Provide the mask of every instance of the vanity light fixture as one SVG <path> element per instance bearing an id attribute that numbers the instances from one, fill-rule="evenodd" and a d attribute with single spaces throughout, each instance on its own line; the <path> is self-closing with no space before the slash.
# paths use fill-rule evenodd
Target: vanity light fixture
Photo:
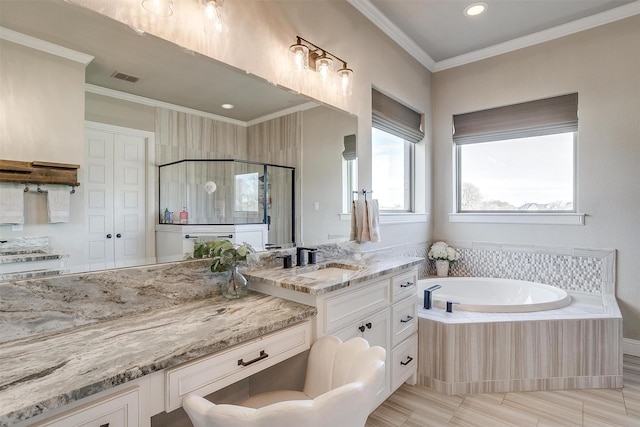
<path id="1" fill-rule="evenodd" d="M 479 2 L 471 4 L 464 9 L 464 15 L 470 17 L 479 15 L 485 12 L 487 8 L 488 7 L 486 3 L 480 2 Z"/>
<path id="2" fill-rule="evenodd" d="M 297 71 L 302 71 L 306 69 L 310 69 L 319 73 L 323 82 L 328 82 L 334 70 L 334 62 L 342 63 L 342 66 L 336 72 L 340 80 L 341 91 L 343 95 L 350 96 L 352 92 L 353 76 L 353 70 L 349 69 L 346 62 L 338 57 L 297 35 L 297 42 L 289 47 L 289 51 L 294 67 Z"/>
<path id="3" fill-rule="evenodd" d="M 222 5 L 224 0 L 200 0 L 200 3 L 204 9 L 204 27 L 206 34 L 212 28 L 216 34 L 221 34 L 225 28 L 225 23 Z"/>
<path id="4" fill-rule="evenodd" d="M 170 17 L 173 13 L 173 0 L 142 0 L 142 7 L 146 10 L 156 15 L 164 17 Z"/>

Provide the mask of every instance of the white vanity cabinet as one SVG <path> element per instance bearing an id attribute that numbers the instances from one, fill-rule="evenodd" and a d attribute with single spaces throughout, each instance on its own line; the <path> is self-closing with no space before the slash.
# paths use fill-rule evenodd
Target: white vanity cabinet
<path id="1" fill-rule="evenodd" d="M 116 393 L 87 404 L 58 416 L 33 425 L 39 427 L 66 427 L 70 426 L 79 427 L 139 427 L 139 415 L 140 397 L 139 388 L 136 387 L 125 391 Z"/>
<path id="2" fill-rule="evenodd" d="M 315 327 L 315 338 L 327 335 L 335 335 L 344 340 L 361 335 L 372 345 L 379 345 L 387 350 L 384 387 L 378 395 L 377 404 L 383 401 L 406 381 L 415 384 L 417 372 L 417 328 L 418 324 L 416 306 L 418 271 L 413 267 L 400 272 L 390 273 L 337 290 L 318 295 L 312 295 L 261 283 L 249 283 L 254 290 L 315 306 L 318 311 Z"/>

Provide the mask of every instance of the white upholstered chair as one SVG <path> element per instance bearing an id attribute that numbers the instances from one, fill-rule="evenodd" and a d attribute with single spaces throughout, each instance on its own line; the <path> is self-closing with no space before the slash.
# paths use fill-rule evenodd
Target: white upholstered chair
<path id="1" fill-rule="evenodd" d="M 385 365 L 385 349 L 377 346 L 371 348 L 365 339 L 359 337 L 351 339 L 343 343 L 338 337 L 326 336 L 315 341 L 310 350 L 304 387 L 303 391 L 285 390 L 261 393 L 253 396 L 238 405 L 223 404 L 217 405 L 195 394 L 186 395 L 183 399 L 183 407 L 196 427 L 363 427 L 373 407 L 375 397 L 383 382 Z"/>

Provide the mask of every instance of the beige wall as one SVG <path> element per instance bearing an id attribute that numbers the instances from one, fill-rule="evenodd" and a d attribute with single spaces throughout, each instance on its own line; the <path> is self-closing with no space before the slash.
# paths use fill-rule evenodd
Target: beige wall
<path id="1" fill-rule="evenodd" d="M 570 36 L 475 63 L 436 73 L 433 77 L 434 142 L 433 177 L 434 207 L 434 238 L 448 240 L 494 242 L 588 248 L 610 248 L 618 250 L 617 285 L 616 294 L 624 316 L 624 337 L 640 340 L 640 215 L 640 193 L 638 189 L 640 156 L 640 15 Z M 579 137 L 577 151 L 577 211 L 587 214 L 585 226 L 503 225 L 449 223 L 447 214 L 453 210 L 451 119 L 455 114 L 563 94 L 579 92 Z"/>
<path id="2" fill-rule="evenodd" d="M 308 246 L 329 241 L 329 235 L 343 235 L 347 237 L 339 240 L 348 240 L 350 229 L 350 221 L 341 221 L 339 214 L 343 213 L 342 200 L 342 192 L 343 178 L 342 174 L 343 164 L 344 136 L 354 134 L 357 129 L 357 121 L 354 117 L 333 109 L 322 107 L 317 107 L 303 112 L 302 155 L 302 207 L 304 214 L 302 228 L 303 244 Z M 314 210 L 314 203 L 318 203 L 318 210 Z"/>
<path id="3" fill-rule="evenodd" d="M 78 179 L 82 183 L 84 156 L 84 65 L 0 39 L 0 159 L 22 161 L 42 161 L 79 164 Z M 84 209 L 83 193 L 81 185 L 71 197 L 70 222 L 48 225 L 46 196 L 32 191 L 24 194 L 25 223 L 22 231 L 13 231 L 11 225 L 0 225 L 0 237 L 49 236 L 50 246 L 62 252 L 83 253 L 84 245 L 82 238 L 84 231 L 83 225 Z M 72 267 L 81 260 L 67 259 L 64 267 Z M 0 184 L 10 186 L 14 184 Z"/>
<path id="4" fill-rule="evenodd" d="M 85 103 L 85 119 L 90 121 L 146 131 L 155 132 L 155 108 L 153 107 L 140 104 L 102 95 L 86 92 Z"/>

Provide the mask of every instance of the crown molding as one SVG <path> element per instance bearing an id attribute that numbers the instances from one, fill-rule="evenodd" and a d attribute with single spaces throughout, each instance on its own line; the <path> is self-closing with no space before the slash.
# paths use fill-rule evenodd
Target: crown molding
<path id="1" fill-rule="evenodd" d="M 47 53 L 83 64 L 86 67 L 89 63 L 93 61 L 94 57 L 90 55 L 70 49 L 48 42 L 2 27 L 0 27 L 0 39 L 2 39 L 31 48 Z"/>
<path id="2" fill-rule="evenodd" d="M 394 24 L 384 15 L 368 0 L 347 0 L 350 4 L 368 19 L 427 69 L 433 71 L 436 62 L 409 37 L 399 28 Z"/>
<path id="3" fill-rule="evenodd" d="M 496 56 L 566 36 L 640 14 L 640 1 L 636 1 L 631 3 L 597 14 L 574 21 L 555 27 L 472 52 L 437 62 L 434 67 L 433 72 L 441 71 Z"/>
<path id="4" fill-rule="evenodd" d="M 85 83 L 85 92 L 92 93 L 148 106 L 164 108 L 172 110 L 202 117 L 239 126 L 246 127 L 287 115 L 300 111 L 304 111 L 321 105 L 315 102 L 309 102 L 283 110 L 252 120 L 247 122 L 218 115 L 158 100 L 115 90 L 87 83 Z"/>
<path id="5" fill-rule="evenodd" d="M 375 7 L 370 0 L 347 0 L 350 4 L 430 71 L 437 72 L 489 58 L 566 36 L 640 14 L 640 0 L 600 13 L 532 34 L 472 52 L 436 62 L 410 38 Z"/>
<path id="6" fill-rule="evenodd" d="M 232 124 L 247 127 L 247 122 L 209 113 L 194 109 L 149 98 L 115 90 L 87 83 L 85 85 L 85 91 L 91 93 L 110 97 L 149 106 L 169 109 L 175 111 L 181 112 Z"/>
<path id="7" fill-rule="evenodd" d="M 311 101 L 306 103 L 283 110 L 251 120 L 245 123 L 247 126 L 251 126 L 267 121 L 284 116 L 301 111 L 304 111 L 319 106 L 320 104 Z"/>

